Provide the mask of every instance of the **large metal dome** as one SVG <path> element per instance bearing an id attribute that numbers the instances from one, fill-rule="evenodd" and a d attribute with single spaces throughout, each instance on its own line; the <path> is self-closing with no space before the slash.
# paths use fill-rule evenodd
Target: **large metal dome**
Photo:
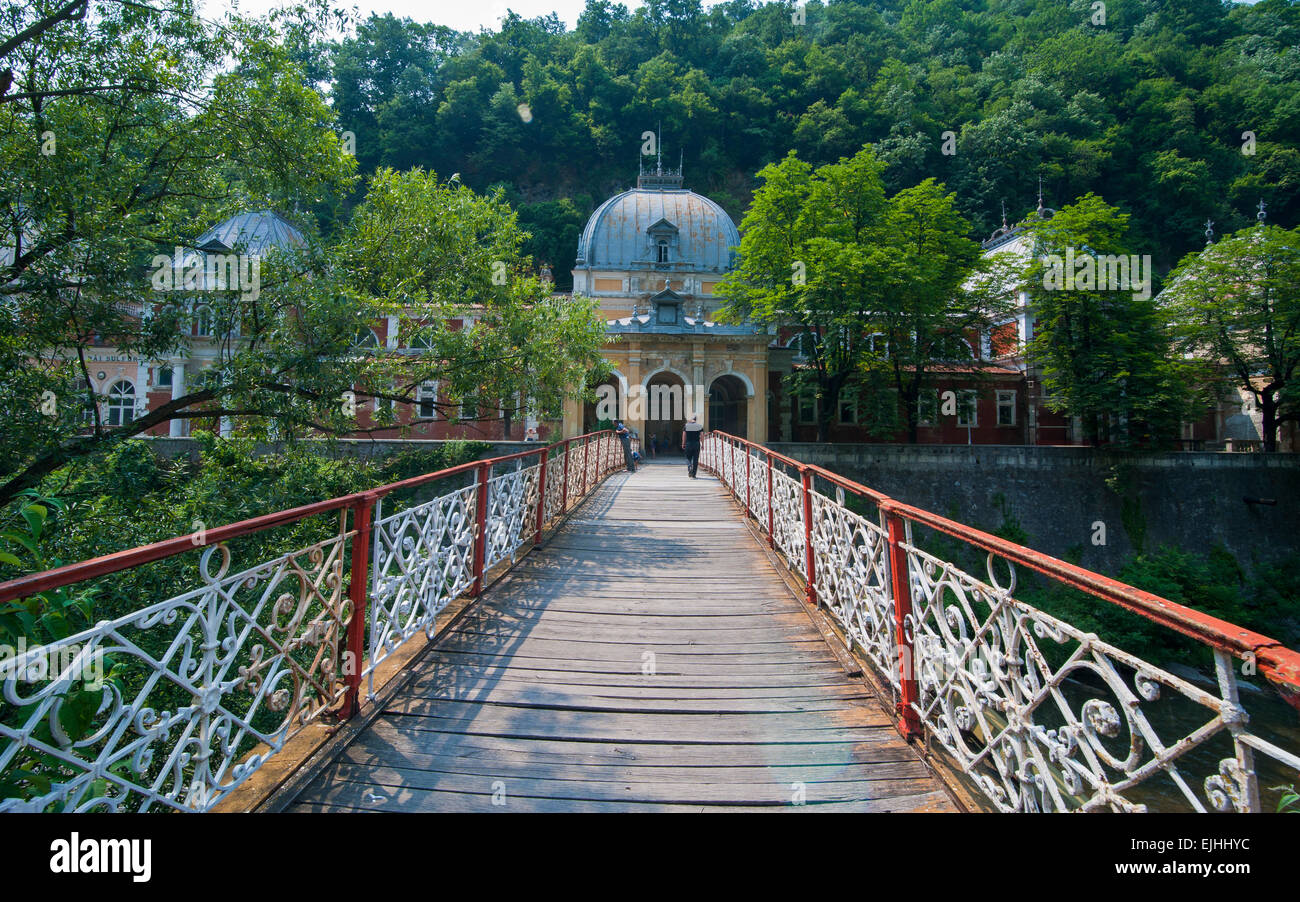
<path id="1" fill-rule="evenodd" d="M 587 269 L 714 272 L 723 273 L 731 267 L 732 248 L 740 244 L 739 232 L 728 214 L 714 201 L 688 190 L 638 187 L 616 195 L 605 202 L 592 214 L 579 240 L 576 267 Z M 667 264 L 658 259 L 657 241 L 665 235 L 672 244 Z"/>

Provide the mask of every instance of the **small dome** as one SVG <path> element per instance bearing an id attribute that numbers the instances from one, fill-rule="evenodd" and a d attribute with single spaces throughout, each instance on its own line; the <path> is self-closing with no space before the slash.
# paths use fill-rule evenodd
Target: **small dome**
<path id="1" fill-rule="evenodd" d="M 264 209 L 235 215 L 211 228 L 198 238 L 195 245 L 201 250 L 219 253 L 233 251 L 238 247 L 242 252 L 261 256 L 270 248 L 283 249 L 303 245 L 305 241 L 303 234 L 286 220 L 271 210 Z"/>
<path id="2" fill-rule="evenodd" d="M 725 272 L 731 267 L 732 248 L 740 244 L 739 232 L 728 214 L 714 201 L 688 190 L 638 187 L 619 194 L 604 202 L 591 216 L 579 241 L 576 266 L 589 269 L 633 270 L 638 269 Z M 660 256 L 659 243 L 667 242 L 666 261 Z"/>

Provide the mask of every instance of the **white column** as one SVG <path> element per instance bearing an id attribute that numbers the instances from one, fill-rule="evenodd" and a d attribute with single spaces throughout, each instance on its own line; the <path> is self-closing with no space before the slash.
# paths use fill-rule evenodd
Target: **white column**
<path id="1" fill-rule="evenodd" d="M 172 376 L 172 399 L 175 400 L 183 396 L 185 392 L 185 364 L 179 361 L 171 362 Z M 169 427 L 169 436 L 174 437 L 184 437 L 188 430 L 188 421 L 179 418 L 170 420 Z"/>
<path id="2" fill-rule="evenodd" d="M 136 390 L 134 418 L 140 417 L 148 412 L 149 402 L 148 396 L 149 388 L 149 361 L 141 358 L 137 360 L 137 369 L 135 381 Z"/>

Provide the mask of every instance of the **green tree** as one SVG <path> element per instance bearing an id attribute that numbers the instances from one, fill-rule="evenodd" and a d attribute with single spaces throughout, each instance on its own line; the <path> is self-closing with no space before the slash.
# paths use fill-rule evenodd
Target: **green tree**
<path id="1" fill-rule="evenodd" d="M 284 36 L 323 30 L 324 7 L 302 8 L 277 23 L 230 16 L 216 24 L 198 19 L 189 3 L 168 10 L 107 1 L 80 18 L 62 19 L 14 46 L 6 59 L 21 90 L 7 94 L 0 106 L 0 296 L 0 361 L 11 378 L 0 379 L 0 400 L 7 412 L 0 427 L 0 505 L 67 459 L 87 453 L 115 435 L 98 418 L 86 359 L 91 348 L 105 343 L 150 360 L 172 352 L 193 308 L 176 293 L 156 307 L 142 303 L 151 288 L 150 259 L 193 244 L 195 222 L 211 222 L 242 208 L 316 203 L 349 187 L 353 162 L 343 151 L 328 109 L 286 51 Z M 59 4 L 7 5 L 3 21 L 18 37 L 51 20 L 47 13 Z M 136 422 L 127 432 L 142 431 L 196 404 L 215 402 L 220 392 L 200 387 L 184 405 L 175 402 Z M 223 300 L 228 312 L 241 301 Z M 273 304 L 270 290 L 261 305 Z"/>
<path id="2" fill-rule="evenodd" d="M 22 46 L 41 60 L 17 79 L 30 89 L 0 105 L 0 159 L 4 159 L 0 244 L 13 252 L 0 259 L 0 349 L 0 400 L 11 413 L 0 424 L 0 506 L 71 460 L 94 454 L 175 418 L 237 418 L 251 430 L 286 437 L 356 431 L 355 403 L 374 398 L 413 403 L 423 381 L 443 381 L 446 405 L 474 393 L 508 415 L 527 406 L 550 413 L 596 358 L 601 330 L 586 302 L 553 302 L 520 251 L 525 235 L 499 192 L 484 198 L 454 179 L 441 184 L 432 173 L 379 171 L 371 181 L 365 200 L 335 237 L 322 237 L 306 223 L 306 244 L 262 259 L 257 290 L 191 291 L 163 279 L 156 255 L 193 247 L 195 226 L 252 206 L 314 203 L 350 187 L 354 163 L 335 134 L 329 110 L 285 49 L 283 30 L 319 27 L 320 22 L 294 20 L 278 31 L 271 22 L 233 18 L 211 25 L 180 13 L 108 5 L 92 26 L 80 20 L 61 21 Z M 128 422 L 105 422 L 92 392 L 87 357 L 99 345 L 148 360 L 185 352 L 200 299 L 212 313 L 216 363 L 187 380 L 185 393 Z M 358 346 L 358 337 L 374 319 L 407 311 L 416 304 L 422 356 Z M 55 89 L 94 69 L 96 55 L 138 69 L 137 80 L 104 103 L 99 91 L 67 94 Z M 391 425 L 392 405 L 380 405 L 375 428 Z"/>
<path id="3" fill-rule="evenodd" d="M 1278 429 L 1285 422 L 1300 422 L 1300 231 L 1262 225 L 1244 229 L 1183 259 L 1160 297 L 1176 327 L 1179 348 L 1219 364 L 1225 379 L 1254 398 L 1262 415 L 1262 435 L 1265 451 L 1276 451 Z"/>
<path id="4" fill-rule="evenodd" d="M 1026 350 L 1031 361 L 1041 368 L 1049 409 L 1081 418 L 1085 435 L 1092 444 L 1153 445 L 1173 439 L 1189 411 L 1189 365 L 1172 354 L 1171 337 L 1151 295 L 1151 269 L 1133 263 L 1128 216 L 1090 193 L 1049 218 L 1034 222 L 1030 228 L 1035 244 L 1035 256 L 1024 275 L 1035 318 L 1035 333 Z M 1117 261 L 1122 259 L 1128 272 L 1126 285 L 1120 282 Z"/>
<path id="5" fill-rule="evenodd" d="M 1004 287 L 1010 278 L 1002 261 L 982 262 L 979 245 L 966 237 L 970 224 L 957 212 L 955 194 L 945 194 L 942 187 L 929 178 L 916 187 L 902 190 L 890 199 L 878 246 L 874 252 L 874 283 L 878 294 L 873 306 L 864 310 L 864 332 L 873 339 L 858 355 L 858 368 L 870 376 L 883 371 L 902 408 L 909 442 L 918 441 L 920 393 L 932 384 L 935 366 L 952 362 L 978 373 L 979 332 L 1010 306 L 1010 298 Z"/>
<path id="6" fill-rule="evenodd" d="M 1000 292 L 962 288 L 979 259 L 979 246 L 964 236 L 970 225 L 956 212 L 954 198 L 931 180 L 887 198 L 881 184 L 882 164 L 867 147 L 851 158 L 813 170 L 793 153 L 758 173 L 763 183 L 744 219 L 737 268 L 719 287 L 729 317 L 799 328 L 805 364 L 794 372 L 794 391 L 813 395 L 819 400 L 818 440 L 827 441 L 830 421 L 845 385 L 861 374 L 867 386 L 881 385 L 883 372 L 905 406 L 910 438 L 916 440 L 918 396 L 933 361 L 969 358 L 969 350 L 959 351 L 965 332 L 987 320 L 999 302 Z"/>

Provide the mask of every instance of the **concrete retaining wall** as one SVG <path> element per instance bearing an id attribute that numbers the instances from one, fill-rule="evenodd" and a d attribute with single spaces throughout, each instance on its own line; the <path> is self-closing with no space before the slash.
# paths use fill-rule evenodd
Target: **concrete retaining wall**
<path id="1" fill-rule="evenodd" d="M 1219 542 L 1247 568 L 1300 550 L 1300 454 L 1210 453 L 1120 454 L 1075 447 L 775 443 L 769 447 L 795 459 L 819 465 L 900 500 L 993 532 L 1011 517 L 1030 535 L 1026 544 L 1058 557 L 1072 557 L 1088 568 L 1111 572 L 1141 544 L 1149 551 L 1166 544 L 1202 554 Z M 1104 524 L 1106 545 L 1093 544 L 1097 523 Z M 1245 498 L 1274 500 L 1275 506 L 1247 503 Z"/>

